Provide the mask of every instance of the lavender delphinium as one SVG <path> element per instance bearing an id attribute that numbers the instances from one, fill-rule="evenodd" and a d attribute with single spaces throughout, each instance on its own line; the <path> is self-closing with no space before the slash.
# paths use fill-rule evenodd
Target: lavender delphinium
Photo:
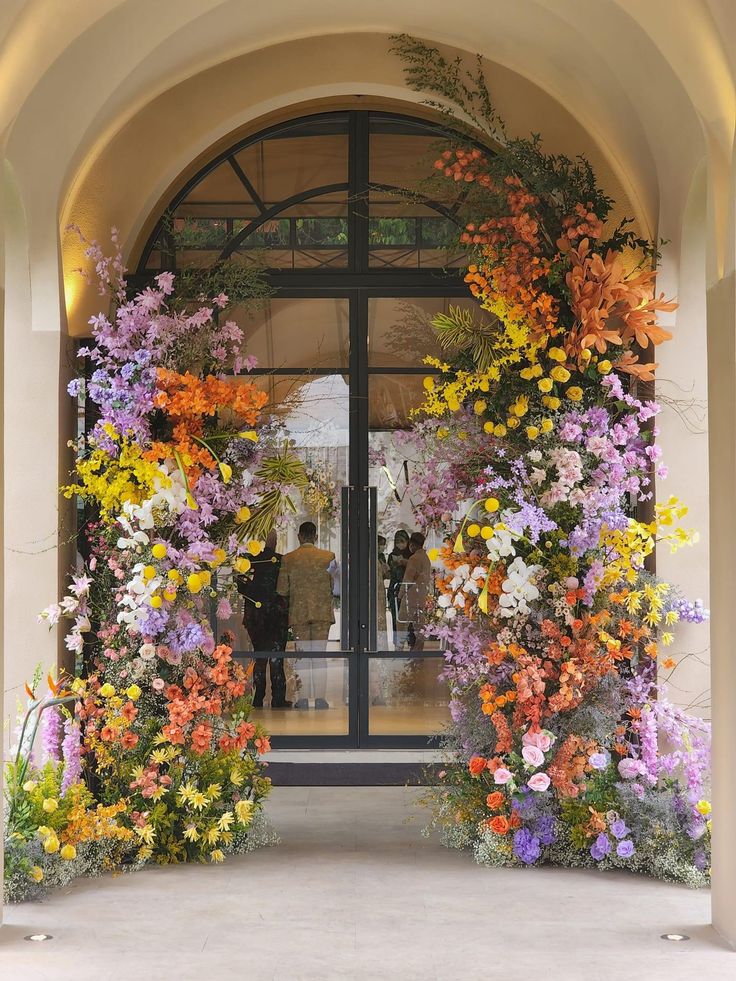
<path id="1" fill-rule="evenodd" d="M 61 788 L 62 795 L 66 793 L 69 788 L 80 780 L 82 772 L 81 751 L 82 751 L 80 726 L 73 717 L 68 717 L 64 723 L 64 736 L 62 744 L 62 755 L 64 766 Z"/>
<path id="2" fill-rule="evenodd" d="M 54 705 L 43 710 L 41 723 L 42 731 L 42 740 L 43 756 L 45 760 L 51 760 L 56 762 L 60 760 L 62 732 L 62 725 L 59 707 Z"/>

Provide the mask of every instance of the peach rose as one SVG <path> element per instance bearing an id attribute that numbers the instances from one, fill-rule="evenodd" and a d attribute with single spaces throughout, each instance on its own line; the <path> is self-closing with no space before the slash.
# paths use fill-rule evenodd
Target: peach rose
<path id="1" fill-rule="evenodd" d="M 474 776 L 478 776 L 485 770 L 487 762 L 485 758 L 480 756 L 474 756 L 469 760 L 468 767 L 470 773 Z"/>
<path id="2" fill-rule="evenodd" d="M 510 830 L 510 824 L 508 819 L 503 815 L 496 815 L 488 824 L 489 828 L 495 833 L 500 835 L 504 835 Z"/>
<path id="3" fill-rule="evenodd" d="M 499 791 L 495 791 L 488 794 L 486 800 L 487 807 L 492 810 L 499 810 L 503 805 L 505 801 L 505 797 L 503 793 Z"/>

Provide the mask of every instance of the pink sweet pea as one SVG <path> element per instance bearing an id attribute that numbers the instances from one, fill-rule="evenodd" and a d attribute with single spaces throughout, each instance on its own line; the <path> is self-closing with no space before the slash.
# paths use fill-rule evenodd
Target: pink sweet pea
<path id="1" fill-rule="evenodd" d="M 501 785 L 505 784 L 512 779 L 513 775 L 511 771 L 504 767 L 498 767 L 494 773 L 494 779 L 495 783 Z"/>
<path id="2" fill-rule="evenodd" d="M 538 772 L 531 777 L 527 783 L 527 786 L 532 790 L 539 792 L 543 792 L 547 790 L 550 784 L 550 778 L 545 772 Z"/>

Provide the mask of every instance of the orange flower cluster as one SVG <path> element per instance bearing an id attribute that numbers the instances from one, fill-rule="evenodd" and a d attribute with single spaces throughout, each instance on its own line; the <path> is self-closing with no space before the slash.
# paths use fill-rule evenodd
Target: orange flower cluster
<path id="1" fill-rule="evenodd" d="M 202 469 L 215 469 L 217 462 L 209 450 L 196 441 L 204 436 L 204 420 L 226 410 L 232 412 L 239 424 L 254 425 L 262 408 L 269 397 L 250 382 L 228 382 L 210 375 L 200 378 L 188 372 L 182 374 L 162 368 L 157 368 L 157 390 L 153 404 L 170 418 L 173 424 L 173 440 L 171 444 L 159 441 L 154 442 L 146 455 L 148 459 L 156 461 L 172 457 L 174 450 L 178 452 L 189 478 L 196 479 Z"/>
<path id="2" fill-rule="evenodd" d="M 133 831 L 117 823 L 117 816 L 126 811 L 126 802 L 120 801 L 113 805 L 105 806 L 99 803 L 95 809 L 89 809 L 82 803 L 75 805 L 69 810 L 66 823 L 59 834 L 60 841 L 64 844 L 78 845 L 90 841 L 98 841 L 103 839 L 123 841 L 129 841 L 133 836 Z"/>
<path id="3" fill-rule="evenodd" d="M 597 751 L 598 747 L 595 740 L 586 739 L 578 735 L 572 734 L 566 738 L 559 748 L 552 762 L 548 767 L 547 771 L 553 785 L 561 796 L 576 798 L 580 792 L 585 790 L 585 785 L 582 781 L 586 773 L 590 771 L 589 756 Z"/>

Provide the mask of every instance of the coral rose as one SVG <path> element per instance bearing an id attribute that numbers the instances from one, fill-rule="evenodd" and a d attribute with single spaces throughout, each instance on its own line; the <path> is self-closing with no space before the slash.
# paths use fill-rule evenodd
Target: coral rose
<path id="1" fill-rule="evenodd" d="M 485 758 L 480 756 L 474 756 L 469 760 L 468 767 L 470 773 L 474 776 L 478 776 L 485 770 L 487 762 Z"/>
<path id="2" fill-rule="evenodd" d="M 504 835 L 510 830 L 510 823 L 506 816 L 502 815 L 497 815 L 488 823 L 488 827 L 495 833 L 500 835 Z"/>
<path id="3" fill-rule="evenodd" d="M 505 801 L 505 797 L 503 793 L 499 791 L 495 791 L 488 794 L 486 800 L 487 807 L 492 810 L 499 810 L 503 805 Z"/>

